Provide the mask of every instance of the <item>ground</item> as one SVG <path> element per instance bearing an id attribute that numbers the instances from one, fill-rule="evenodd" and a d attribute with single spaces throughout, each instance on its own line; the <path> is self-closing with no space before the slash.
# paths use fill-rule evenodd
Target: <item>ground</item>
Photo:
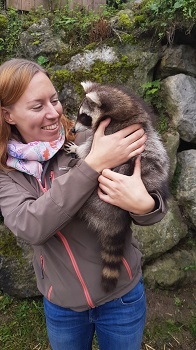
<path id="1" fill-rule="evenodd" d="M 147 301 L 147 319 L 142 350 L 196 350 L 196 294 L 194 290 L 194 286 L 190 285 L 174 291 L 153 290 L 146 289 Z"/>
<path id="2" fill-rule="evenodd" d="M 158 290 L 151 290 L 146 288 L 147 302 L 147 320 L 141 350 L 196 350 L 196 297 L 193 284 L 179 289 L 171 291 Z M 51 350 L 48 341 L 45 324 L 45 320 L 43 310 L 42 298 L 25 299 L 19 300 L 0 293 L 0 350 Z M 99 349 L 95 336 L 93 344 L 93 350 Z"/>

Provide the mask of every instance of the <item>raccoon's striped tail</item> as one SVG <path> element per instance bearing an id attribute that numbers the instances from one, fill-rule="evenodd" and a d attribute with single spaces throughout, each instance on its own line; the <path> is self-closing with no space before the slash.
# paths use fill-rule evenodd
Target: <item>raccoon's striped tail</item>
<path id="1" fill-rule="evenodd" d="M 124 241 L 123 236 L 118 236 L 118 238 L 114 236 L 115 237 L 107 237 L 105 244 L 102 246 L 101 253 L 102 262 L 103 266 L 102 271 L 102 278 L 101 282 L 103 288 L 106 293 L 112 292 L 116 287 L 120 273 L 121 266 L 124 248 Z"/>

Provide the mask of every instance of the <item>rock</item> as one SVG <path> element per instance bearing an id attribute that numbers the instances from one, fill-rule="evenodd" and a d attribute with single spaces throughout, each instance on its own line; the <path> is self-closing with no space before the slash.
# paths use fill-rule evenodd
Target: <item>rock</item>
<path id="1" fill-rule="evenodd" d="M 165 147 L 170 160 L 170 164 L 169 175 L 170 180 L 172 179 L 176 169 L 177 159 L 177 152 L 179 145 L 180 141 L 179 134 L 176 130 L 172 130 L 172 131 L 166 133 L 166 136 L 164 142 Z"/>
<path id="2" fill-rule="evenodd" d="M 163 56 L 161 60 L 160 66 L 157 74 L 159 78 L 165 78 L 169 76 L 176 75 L 182 73 L 191 76 L 196 77 L 196 48 L 186 45 L 178 45 L 174 46 L 164 46 L 163 49 Z"/>
<path id="3" fill-rule="evenodd" d="M 54 68 L 57 69 L 66 69 L 70 71 L 77 71 L 75 70 L 83 69 L 90 70 L 91 66 L 94 64 L 96 60 L 99 60 L 103 62 L 112 63 L 118 61 L 118 57 L 115 51 L 112 47 L 104 46 L 101 47 L 94 50 L 86 50 L 84 53 L 73 56 L 68 64 L 62 66 L 56 67 Z"/>
<path id="4" fill-rule="evenodd" d="M 18 56 L 23 56 L 29 59 L 34 59 L 41 55 L 45 56 L 53 54 L 59 54 L 67 51 L 67 46 L 63 42 L 59 36 L 55 36 L 52 31 L 49 22 L 48 18 L 44 18 L 39 22 L 35 23 L 31 26 L 26 31 L 21 34 L 20 39 L 20 44 L 18 50 Z"/>
<path id="5" fill-rule="evenodd" d="M 146 285 L 153 289 L 155 288 L 172 289 L 177 288 L 183 285 L 190 283 L 194 283 L 196 280 L 195 267 L 196 269 L 195 261 L 196 263 L 196 252 L 194 248 L 189 251 L 182 249 L 184 250 L 176 250 L 175 252 L 166 254 L 162 257 L 151 264 L 144 267 L 144 280 Z"/>
<path id="6" fill-rule="evenodd" d="M 33 267 L 32 262 L 33 252 L 31 247 L 27 244 L 21 240 L 17 240 L 14 236 L 5 226 L 1 224 L 0 227 L 0 289 L 2 292 L 12 296 L 16 296 L 20 298 L 32 297 L 40 295 L 36 285 L 36 281 Z"/>
<path id="7" fill-rule="evenodd" d="M 196 230 L 196 150 L 189 150 L 178 153 L 179 172 L 178 183 L 176 197 L 180 206 L 181 206 L 189 224 L 191 226 Z"/>
<path id="8" fill-rule="evenodd" d="M 128 57 L 128 60 L 133 67 L 133 72 L 128 79 L 126 83 L 126 86 L 133 90 L 135 93 L 142 96 L 143 94 L 144 89 L 143 89 L 142 85 L 148 82 L 153 80 L 153 71 L 160 57 L 158 51 L 152 51 L 148 49 L 144 49 L 136 45 L 126 45 L 121 48 L 120 46 L 119 48 L 119 52 L 124 55 Z"/>
<path id="9" fill-rule="evenodd" d="M 168 113 L 173 123 L 180 135 L 181 139 L 188 142 L 196 143 L 196 98 L 195 100 L 196 92 L 196 79 L 192 77 L 181 74 L 176 75 L 168 77 L 162 81 L 161 85 L 163 96 L 167 110 Z"/>
<path id="10" fill-rule="evenodd" d="M 177 245 L 179 241 L 187 235 L 188 231 L 187 225 L 183 221 L 177 202 L 171 198 L 169 202 L 169 206 L 168 211 L 165 217 L 159 223 L 149 226 L 144 226 L 132 225 L 133 233 L 134 237 L 138 240 L 140 248 L 143 254 L 145 262 L 158 257 L 172 248 Z"/>

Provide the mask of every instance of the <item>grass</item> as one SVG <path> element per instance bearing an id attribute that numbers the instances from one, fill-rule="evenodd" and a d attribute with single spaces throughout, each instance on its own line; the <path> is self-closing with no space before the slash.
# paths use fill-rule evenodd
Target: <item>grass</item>
<path id="1" fill-rule="evenodd" d="M 0 295 L 0 350 L 49 350 L 51 349 L 49 345 L 47 335 L 44 315 L 42 298 L 30 299 L 25 299 L 21 300 L 14 298 L 12 298 L 7 295 Z M 98 350 L 98 345 L 95 337 L 93 344 L 93 350 Z"/>
<path id="2" fill-rule="evenodd" d="M 49 350 L 51 349 L 48 342 L 44 316 L 42 298 L 38 297 L 34 299 L 26 299 L 20 300 L 6 295 L 0 294 L 0 350 Z M 153 319 L 147 322 L 144 335 L 142 350 L 166 350 L 170 349 L 174 350 L 178 349 L 193 350 L 196 338 L 196 319 L 192 305 L 192 301 L 189 306 L 185 304 L 185 300 L 180 296 L 174 294 L 172 298 L 173 310 L 167 310 L 175 313 L 175 317 L 172 317 L 172 314 L 168 313 L 154 314 Z M 95 336 L 93 344 L 92 350 L 97 350 L 99 349 L 97 341 Z M 182 348 L 182 342 L 185 342 L 184 346 Z M 184 313 L 186 306 L 186 317 Z M 167 304 L 163 307 L 167 309 Z M 188 301 L 190 297 L 187 295 Z M 188 340 L 184 339 L 188 336 Z M 190 348 L 189 344 L 193 344 Z"/>
<path id="3" fill-rule="evenodd" d="M 147 290 L 147 300 L 151 302 L 148 305 L 147 320 L 144 333 L 142 350 L 196 350 L 196 303 L 193 286 L 189 286 L 178 290 L 176 292 L 172 291 L 165 291 L 155 290 L 153 291 Z"/>
<path id="4" fill-rule="evenodd" d="M 45 322 L 43 311 L 42 299 L 28 300 L 20 300 L 14 299 L 6 295 L 0 295 L 0 317 L 1 321 L 0 326 L 0 348 L 3 350 L 26 350 L 28 349 L 45 350 L 49 349 L 48 344 Z"/>

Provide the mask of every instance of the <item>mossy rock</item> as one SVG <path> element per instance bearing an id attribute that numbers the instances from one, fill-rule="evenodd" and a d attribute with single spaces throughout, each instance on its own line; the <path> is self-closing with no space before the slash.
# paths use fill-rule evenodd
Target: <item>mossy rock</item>
<path id="1" fill-rule="evenodd" d="M 3 225 L 1 223 L 0 228 L 0 255 L 6 257 L 15 257 L 19 259 L 23 258 L 22 257 L 22 250 L 17 244 L 16 238 L 15 237 L 11 231 Z"/>

